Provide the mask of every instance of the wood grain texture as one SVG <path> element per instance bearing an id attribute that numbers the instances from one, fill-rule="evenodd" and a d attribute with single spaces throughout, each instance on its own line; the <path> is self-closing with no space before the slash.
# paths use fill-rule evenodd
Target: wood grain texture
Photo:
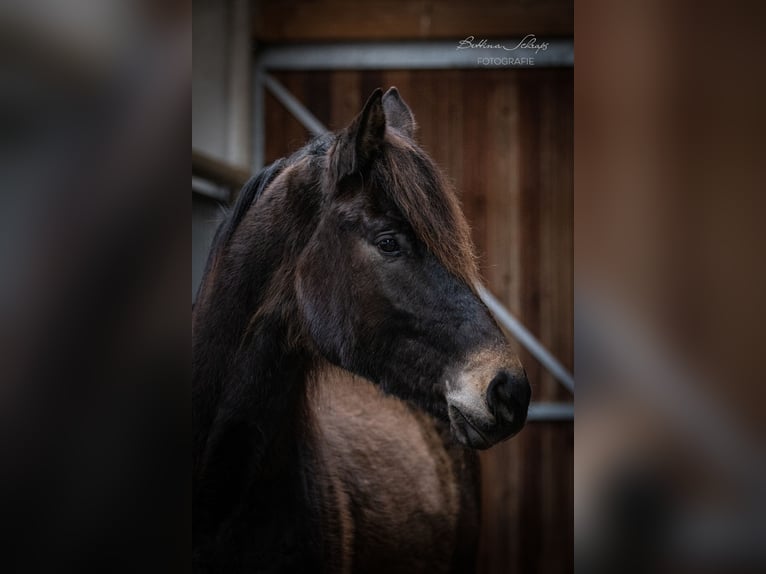
<path id="1" fill-rule="evenodd" d="M 573 216 L 573 72 L 569 69 L 485 70 L 278 73 L 277 78 L 325 124 L 336 130 L 351 120 L 374 88 L 396 85 L 413 110 L 419 125 L 418 140 L 440 165 L 460 194 L 480 257 L 481 271 L 491 291 L 518 317 L 567 368 L 573 368 Z M 530 423 L 517 437 L 482 454 L 483 518 L 479 570 L 482 574 L 516 572 L 557 573 L 573 571 L 573 424 L 565 423 Z M 270 96 L 266 102 L 266 160 L 272 161 L 302 146 L 308 133 Z M 521 353 L 537 401 L 568 401 L 572 398 L 527 352 Z"/>
<path id="2" fill-rule="evenodd" d="M 373 0 L 362 2 L 347 0 L 262 0 L 256 3 L 253 20 L 253 36 L 257 41 L 272 42 L 353 40 L 460 39 L 472 34 L 477 38 L 507 37 L 532 33 L 542 36 L 572 36 L 574 29 L 573 0 L 540 0 L 533 2 L 522 0 Z"/>

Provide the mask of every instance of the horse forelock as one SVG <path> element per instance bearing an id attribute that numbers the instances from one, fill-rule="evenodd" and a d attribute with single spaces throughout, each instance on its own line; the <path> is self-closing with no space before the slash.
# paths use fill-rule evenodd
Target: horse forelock
<path id="1" fill-rule="evenodd" d="M 382 152 L 372 163 L 369 184 L 383 191 L 396 206 L 412 228 L 416 236 L 447 270 L 473 288 L 478 272 L 469 226 L 462 211 L 458 196 L 426 153 L 409 138 L 388 129 Z M 212 253 L 220 252 L 230 242 L 238 227 L 250 209 L 270 187 L 294 178 L 298 170 L 308 178 L 312 172 L 317 176 L 313 168 L 326 169 L 330 166 L 325 162 L 328 152 L 332 154 L 332 143 L 336 140 L 333 133 L 313 139 L 302 148 L 287 158 L 279 159 L 262 170 L 244 186 L 228 216 L 219 229 L 213 244 Z M 336 183 L 331 179 L 316 184 Z"/>
<path id="2" fill-rule="evenodd" d="M 473 289 L 478 273 L 469 226 L 461 208 L 459 200 L 454 190 L 446 181 L 432 160 L 412 140 L 389 133 L 384 151 L 372 171 L 372 184 L 383 189 L 405 217 L 418 238 L 446 269 Z"/>

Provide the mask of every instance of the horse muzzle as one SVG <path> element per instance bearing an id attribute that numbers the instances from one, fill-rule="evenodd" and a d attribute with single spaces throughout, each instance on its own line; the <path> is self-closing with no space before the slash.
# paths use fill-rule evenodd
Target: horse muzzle
<path id="1" fill-rule="evenodd" d="M 525 373 L 522 369 L 515 372 L 504 370 L 498 371 L 483 393 L 478 392 L 473 384 L 447 393 L 448 412 L 452 433 L 461 444 L 474 449 L 486 449 L 517 434 L 525 424 L 531 395 L 531 389 Z"/>

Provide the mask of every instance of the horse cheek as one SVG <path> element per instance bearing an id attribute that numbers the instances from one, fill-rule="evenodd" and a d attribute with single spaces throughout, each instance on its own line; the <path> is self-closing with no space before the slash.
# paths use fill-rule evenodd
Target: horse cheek
<path id="1" fill-rule="evenodd" d="M 339 286 L 333 283 L 333 274 L 320 271 L 310 264 L 312 255 L 308 253 L 298 264 L 296 276 L 296 292 L 299 311 L 303 316 L 314 345 L 325 358 L 336 365 L 345 366 L 349 345 L 344 339 L 344 333 L 349 332 L 342 302 L 345 298 L 338 292 Z"/>

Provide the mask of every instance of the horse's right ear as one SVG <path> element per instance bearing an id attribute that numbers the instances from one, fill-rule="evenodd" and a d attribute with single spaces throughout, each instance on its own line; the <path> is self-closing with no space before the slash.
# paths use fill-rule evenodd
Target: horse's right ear
<path id="1" fill-rule="evenodd" d="M 333 161 L 338 181 L 349 175 L 364 171 L 383 145 L 386 123 L 386 117 L 382 102 L 383 91 L 378 87 L 371 95 L 360 114 L 339 134 L 337 143 L 335 148 Z"/>

